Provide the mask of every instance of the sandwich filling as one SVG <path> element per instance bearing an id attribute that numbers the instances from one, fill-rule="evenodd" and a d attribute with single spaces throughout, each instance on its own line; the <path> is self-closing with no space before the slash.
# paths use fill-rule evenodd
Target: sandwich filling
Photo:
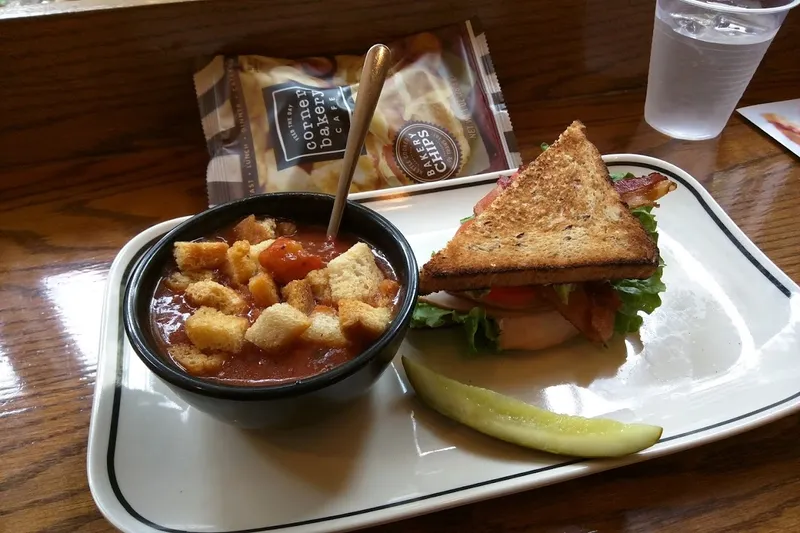
<path id="1" fill-rule="evenodd" d="M 660 293 L 666 289 L 662 281 L 663 263 L 659 258 L 658 269 L 647 279 L 627 279 L 612 281 L 595 281 L 579 283 L 498 287 L 476 291 L 457 291 L 420 297 L 413 315 L 412 328 L 434 328 L 462 324 L 472 351 L 522 348 L 533 349 L 547 346 L 553 339 L 564 341 L 578 331 L 593 342 L 605 343 L 616 333 L 625 334 L 639 330 L 644 320 L 639 312 L 651 313 L 661 305 Z M 652 240 L 657 243 L 656 221 L 652 211 L 660 198 L 676 188 L 675 184 L 657 172 L 642 177 L 612 173 L 610 177 L 617 192 Z M 474 206 L 473 215 L 462 220 L 459 234 L 473 222 L 475 217 L 488 208 L 517 177 L 518 173 L 510 177 L 502 177 L 494 188 Z M 537 335 L 536 328 L 547 328 L 544 339 Z M 562 316 L 568 323 L 558 319 Z"/>

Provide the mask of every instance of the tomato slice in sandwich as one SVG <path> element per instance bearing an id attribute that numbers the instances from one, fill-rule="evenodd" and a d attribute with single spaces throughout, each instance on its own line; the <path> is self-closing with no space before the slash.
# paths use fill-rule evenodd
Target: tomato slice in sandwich
<path id="1" fill-rule="evenodd" d="M 539 295 L 537 287 L 527 286 L 521 286 L 517 287 L 493 287 L 483 298 L 484 303 L 501 308 L 509 308 L 514 309 L 531 307 L 542 301 Z"/>

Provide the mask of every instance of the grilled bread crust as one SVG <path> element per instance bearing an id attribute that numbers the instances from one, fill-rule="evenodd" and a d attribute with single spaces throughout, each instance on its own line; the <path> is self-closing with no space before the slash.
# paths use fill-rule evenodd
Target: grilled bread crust
<path id="1" fill-rule="evenodd" d="M 487 288 L 493 286 L 513 286 L 635 278 L 642 279 L 652 276 L 658 265 L 659 249 L 623 202 L 611 183 L 607 169 L 597 149 L 586 137 L 584 125 L 576 120 L 561 135 L 558 140 L 522 171 L 519 175 L 481 214 L 477 216 L 422 267 L 419 293 L 426 294 L 442 290 L 466 290 Z"/>

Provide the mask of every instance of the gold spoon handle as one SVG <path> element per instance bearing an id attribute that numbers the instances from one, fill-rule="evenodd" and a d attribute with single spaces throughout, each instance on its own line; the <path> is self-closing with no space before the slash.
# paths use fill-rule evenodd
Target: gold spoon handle
<path id="1" fill-rule="evenodd" d="M 327 239 L 335 239 L 339 229 L 350 187 L 356 167 L 377 103 L 379 99 L 390 64 L 390 49 L 384 45 L 378 44 L 371 47 L 366 56 L 356 97 L 355 107 L 347 139 L 342 169 L 339 179 L 337 192 L 327 231 Z"/>

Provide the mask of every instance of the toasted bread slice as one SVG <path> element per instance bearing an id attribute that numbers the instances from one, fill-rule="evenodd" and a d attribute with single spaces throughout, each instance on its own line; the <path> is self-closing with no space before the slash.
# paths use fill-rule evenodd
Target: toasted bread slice
<path id="1" fill-rule="evenodd" d="M 597 149 L 586 137 L 584 125 L 576 121 L 543 153 L 531 164 L 482 212 L 462 228 L 444 249 L 434 255 L 422 268 L 419 293 L 426 294 L 442 290 L 458 291 L 500 286 L 513 286 L 578 282 L 609 279 L 646 278 L 653 274 L 658 264 L 658 249 L 639 222 L 630 212 L 610 182 L 608 171 Z"/>

